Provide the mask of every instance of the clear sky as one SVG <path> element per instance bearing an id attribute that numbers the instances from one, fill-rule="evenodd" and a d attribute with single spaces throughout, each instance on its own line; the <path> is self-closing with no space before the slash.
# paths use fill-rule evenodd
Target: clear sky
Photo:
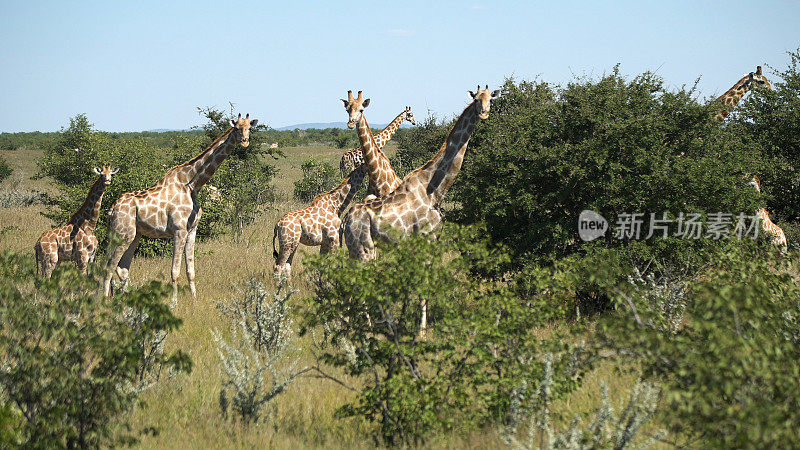
<path id="1" fill-rule="evenodd" d="M 361 90 L 373 100 L 366 114 L 371 123 L 386 123 L 409 104 L 421 119 L 429 109 L 441 117 L 459 114 L 468 101 L 466 91 L 479 83 L 497 87 L 506 77 L 564 83 L 576 75 L 600 76 L 619 61 L 623 73 L 629 76 L 656 69 L 669 86 L 691 85 L 699 75 L 701 95 L 709 97 L 723 93 L 743 74 L 764 63 L 783 69 L 789 60 L 785 52 L 800 47 L 800 1 L 559 1 L 537 2 L 400 0 L 391 2 L 219 1 L 0 1 L 0 131 L 56 131 L 81 112 L 100 130 L 129 131 L 163 128 L 182 129 L 201 122 L 196 106 L 226 108 L 230 100 L 239 110 L 276 127 L 299 123 L 345 121 L 347 116 L 339 100 L 348 89 Z"/>

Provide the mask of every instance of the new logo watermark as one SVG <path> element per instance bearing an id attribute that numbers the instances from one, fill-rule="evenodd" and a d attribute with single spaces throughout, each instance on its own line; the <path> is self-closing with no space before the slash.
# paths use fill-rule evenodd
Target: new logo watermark
<path id="1" fill-rule="evenodd" d="M 588 210 L 584 210 L 579 214 L 578 225 L 579 235 L 582 240 L 587 241 L 591 241 L 603 236 L 608 229 L 608 222 L 604 217 L 595 211 Z"/>
<path id="2" fill-rule="evenodd" d="M 705 221 L 700 213 L 680 213 L 676 216 L 672 216 L 669 212 L 664 212 L 659 215 L 652 213 L 623 213 L 618 214 L 613 239 L 628 240 L 650 239 L 655 236 L 663 238 L 672 237 L 687 239 L 698 239 L 703 238 L 717 240 L 735 235 L 739 240 L 751 234 L 752 239 L 757 239 L 760 226 L 760 215 L 737 214 L 718 212 L 705 214 Z M 609 227 L 607 220 L 597 212 L 589 210 L 585 210 L 580 213 L 578 220 L 578 232 L 581 239 L 588 242 L 604 236 Z"/>

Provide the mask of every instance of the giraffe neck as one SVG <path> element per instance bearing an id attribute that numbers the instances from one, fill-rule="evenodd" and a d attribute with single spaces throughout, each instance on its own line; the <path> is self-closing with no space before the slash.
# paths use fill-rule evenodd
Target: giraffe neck
<path id="1" fill-rule="evenodd" d="M 404 120 L 405 120 L 406 112 L 405 110 L 397 116 L 391 123 L 379 133 L 372 138 L 379 149 L 383 148 L 385 145 L 393 136 L 397 131 Z"/>
<path id="2" fill-rule="evenodd" d="M 350 173 L 350 175 L 346 178 L 337 186 L 326 193 L 315 198 L 312 204 L 327 198 L 333 207 L 337 212 L 337 214 L 341 214 L 344 209 L 349 205 L 362 183 L 365 176 L 365 165 L 362 164 Z"/>
<path id="3" fill-rule="evenodd" d="M 406 179 L 417 181 L 424 187 L 433 204 L 439 204 L 444 196 L 452 185 L 461 168 L 468 143 L 478 119 L 478 101 L 473 101 L 464 111 L 458 119 L 443 145 L 434 157 L 428 161 L 425 165 L 411 173 Z"/>
<path id="4" fill-rule="evenodd" d="M 91 188 L 89 194 L 81 207 L 71 218 L 69 223 L 78 226 L 85 224 L 91 229 L 95 229 L 99 217 L 103 195 L 104 195 L 105 187 L 104 177 L 100 175 Z"/>
<path id="5" fill-rule="evenodd" d="M 752 80 L 749 75 L 746 75 L 742 78 L 720 97 L 715 101 L 723 103 L 723 109 L 715 115 L 714 120 L 717 121 L 721 121 L 725 119 L 748 91 L 752 82 Z"/>
<path id="6" fill-rule="evenodd" d="M 366 171 L 369 178 L 369 191 L 380 196 L 388 194 L 390 186 L 389 180 L 396 177 L 387 158 L 380 150 L 375 143 L 373 135 L 364 115 L 362 113 L 361 117 L 357 123 L 357 129 L 361 145 L 362 153 L 366 167 Z"/>
<path id="7" fill-rule="evenodd" d="M 234 144 L 233 134 L 233 127 L 226 130 L 222 135 L 213 142 L 201 153 L 183 165 L 184 171 L 182 182 L 184 182 L 195 192 L 199 191 L 202 187 L 211 177 L 229 154 L 231 148 Z"/>

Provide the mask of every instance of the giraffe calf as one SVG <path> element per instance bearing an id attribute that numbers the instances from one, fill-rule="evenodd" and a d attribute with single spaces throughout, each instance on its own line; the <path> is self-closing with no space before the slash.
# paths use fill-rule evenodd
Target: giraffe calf
<path id="1" fill-rule="evenodd" d="M 291 265 L 296 251 L 300 244 L 311 246 L 321 246 L 320 253 L 327 253 L 339 244 L 340 240 L 339 230 L 342 223 L 339 215 L 349 204 L 364 179 L 366 170 L 363 164 L 357 168 L 335 188 L 316 197 L 309 206 L 300 210 L 288 212 L 275 224 L 273 239 L 273 255 L 276 259 L 275 276 L 288 278 L 291 273 Z M 279 245 L 279 250 L 275 250 L 275 241 L 277 237 Z"/>
<path id="2" fill-rule="evenodd" d="M 66 225 L 46 231 L 41 235 L 34 248 L 37 264 L 37 269 L 45 278 L 50 278 L 53 271 L 61 261 L 74 261 L 81 272 L 85 274 L 89 263 L 94 261 L 98 246 L 98 241 L 94 232 L 99 215 L 102 199 L 106 186 L 110 184 L 112 176 L 120 169 L 103 165 L 102 169 L 95 166 L 94 170 L 99 176 L 93 185 L 86 200 L 79 210 L 74 214 Z"/>

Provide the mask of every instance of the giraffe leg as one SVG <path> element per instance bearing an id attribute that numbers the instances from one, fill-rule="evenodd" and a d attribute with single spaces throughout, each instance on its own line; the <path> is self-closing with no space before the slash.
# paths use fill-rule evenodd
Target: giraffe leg
<path id="1" fill-rule="evenodd" d="M 141 236 L 137 233 L 117 264 L 116 272 L 121 282 L 120 290 L 124 291 L 127 287 L 129 280 L 129 273 L 132 259 L 139 245 Z"/>
<path id="2" fill-rule="evenodd" d="M 189 231 L 186 241 L 186 244 L 184 250 L 186 266 L 186 273 L 192 297 L 196 298 L 195 272 L 194 263 L 195 261 L 194 256 L 194 252 L 197 228 L 202 212 L 202 210 L 199 210 L 193 226 Z"/>
<path id="3" fill-rule="evenodd" d="M 293 258 L 299 245 L 297 242 L 290 242 L 285 245 L 281 245 L 279 255 L 276 261 L 275 271 L 274 275 L 276 279 L 284 278 L 289 279 L 291 275 L 291 265 L 293 261 Z"/>
<path id="4" fill-rule="evenodd" d="M 172 301 L 173 305 L 177 305 L 177 284 L 180 273 L 182 254 L 185 247 L 188 234 L 187 230 L 176 230 L 173 239 L 173 259 L 171 273 L 171 278 L 173 290 L 172 297 Z"/>

